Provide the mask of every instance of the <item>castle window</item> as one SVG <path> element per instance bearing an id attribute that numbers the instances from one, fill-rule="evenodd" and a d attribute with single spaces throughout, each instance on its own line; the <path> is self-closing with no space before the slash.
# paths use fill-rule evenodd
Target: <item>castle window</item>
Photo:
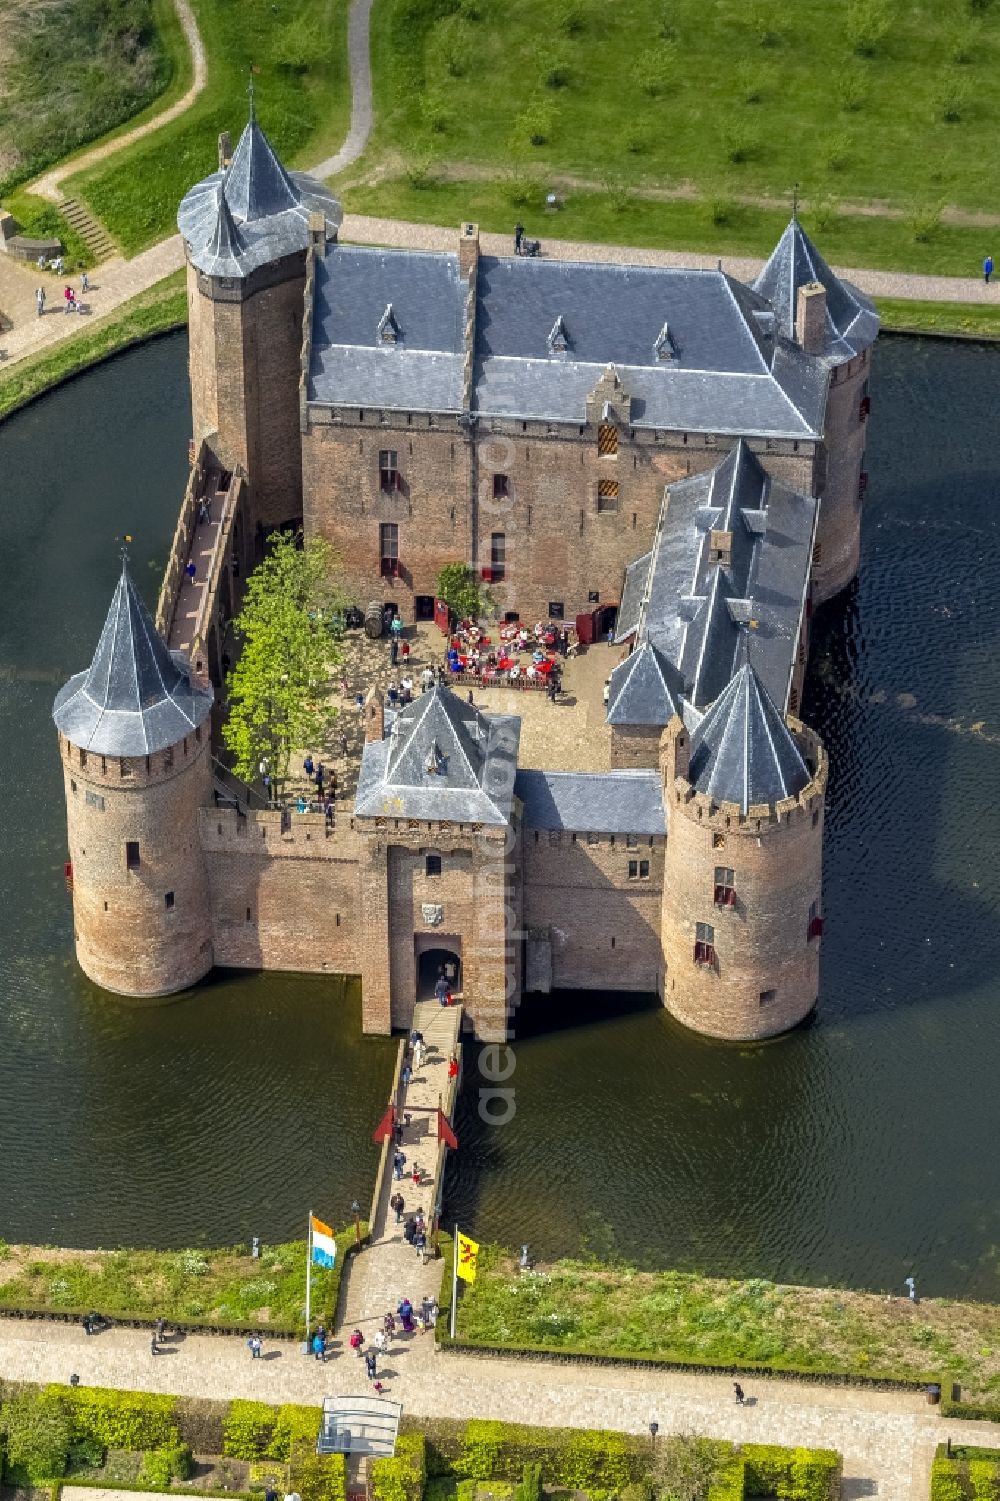
<path id="1" fill-rule="evenodd" d="M 106 756 L 101 756 L 101 774 L 106 776 L 107 772 L 107 760 Z"/>
<path id="2" fill-rule="evenodd" d="M 401 489 L 401 478 L 398 468 L 398 454 L 396 450 L 380 450 L 379 461 L 380 491 L 387 494 L 396 492 Z"/>
<path id="3" fill-rule="evenodd" d="M 425 875 L 429 877 L 439 877 L 442 873 L 442 857 L 438 854 L 428 854 L 425 858 Z"/>
<path id="4" fill-rule="evenodd" d="M 92 807 L 99 811 L 105 811 L 105 800 L 104 796 L 88 790 L 85 794 L 85 802 L 87 806 Z"/>
<path id="5" fill-rule="evenodd" d="M 638 837 L 632 834 L 626 835 L 626 848 L 630 850 L 637 849 L 638 847 Z"/>
<path id="6" fill-rule="evenodd" d="M 600 457 L 605 458 L 616 457 L 618 452 L 618 431 L 615 423 L 600 423 L 598 429 L 598 453 Z"/>
<path id="7" fill-rule="evenodd" d="M 694 949 L 694 960 L 696 964 L 707 966 L 714 966 L 716 959 L 714 943 L 715 939 L 715 931 L 712 925 L 700 922 L 696 926 Z"/>
<path id="8" fill-rule="evenodd" d="M 394 578 L 399 576 L 399 560 L 398 525 L 394 523 L 386 523 L 379 526 L 380 570 L 382 576 Z"/>
<path id="9" fill-rule="evenodd" d="M 553 620 L 562 620 L 564 617 L 564 601 L 548 601 L 548 610 L 549 618 Z"/>
<path id="10" fill-rule="evenodd" d="M 120 758 L 120 776 L 124 779 L 131 778 L 134 774 L 129 761 L 125 758 Z"/>
<path id="11" fill-rule="evenodd" d="M 164 770 L 169 771 L 173 766 L 173 748 L 171 747 L 164 752 L 163 762 Z"/>
<path id="12" fill-rule="evenodd" d="M 813 827 L 819 826 L 820 812 L 818 808 L 813 810 L 812 817 L 812 823 Z"/>
<path id="13" fill-rule="evenodd" d="M 618 511 L 619 491 L 619 481 L 603 479 L 598 481 L 597 508 L 599 512 L 614 512 Z"/>
<path id="14" fill-rule="evenodd" d="M 71 779 L 71 790 L 73 794 L 77 794 L 77 784 L 75 780 Z"/>
<path id="15" fill-rule="evenodd" d="M 714 902 L 716 906 L 734 906 L 736 898 L 734 886 L 734 872 L 732 868 L 722 867 L 715 867 L 714 876 Z"/>
<path id="16" fill-rule="evenodd" d="M 195 736 L 196 742 L 200 743 L 201 739 L 201 728 L 200 724 L 195 726 Z"/>
<path id="17" fill-rule="evenodd" d="M 490 569 L 492 580 L 496 582 L 504 579 L 506 570 L 506 543 L 505 532 L 496 532 L 491 535 L 491 558 Z"/>
<path id="18" fill-rule="evenodd" d="M 247 906 L 245 920 L 247 924 L 250 924 L 252 920 L 251 908 Z"/>
<path id="19" fill-rule="evenodd" d="M 174 909 L 175 903 L 175 894 L 172 890 L 165 893 L 164 898 L 165 910 L 170 911 Z"/>
<path id="20" fill-rule="evenodd" d="M 797 712 L 799 696 L 797 688 L 792 688 L 790 692 L 789 701 L 789 712 L 793 714 Z"/>
<path id="21" fill-rule="evenodd" d="M 712 849 L 721 849 L 725 847 L 726 842 L 725 835 L 719 832 L 713 832 L 712 837 Z"/>
<path id="22" fill-rule="evenodd" d="M 772 988 L 759 992 L 759 1004 L 761 1008 L 767 1007 L 775 1002 L 777 998 L 777 990 Z"/>
<path id="23" fill-rule="evenodd" d="M 560 843 L 560 831 L 556 829 L 549 830 L 549 845 L 558 847 Z"/>
<path id="24" fill-rule="evenodd" d="M 648 859 L 633 859 L 628 861 L 628 880 L 645 880 L 649 879 L 650 863 Z"/>
<path id="25" fill-rule="evenodd" d="M 588 832 L 587 837 L 587 842 L 589 846 L 597 846 L 600 842 L 600 837 L 599 833 L 593 832 Z"/>
<path id="26" fill-rule="evenodd" d="M 138 841 L 127 841 L 125 846 L 126 858 L 126 866 L 127 870 L 137 870 L 140 866 L 140 854 Z"/>
<path id="27" fill-rule="evenodd" d="M 79 752 L 79 763 L 82 768 L 87 765 L 87 751 L 81 748 Z"/>
<path id="28" fill-rule="evenodd" d="M 495 473 L 493 476 L 493 499 L 500 499 L 509 497 L 509 477 L 505 474 L 499 474 Z"/>
<path id="29" fill-rule="evenodd" d="M 818 899 L 810 903 L 807 936 L 807 941 L 823 936 L 824 920 L 820 913 L 820 904 Z"/>

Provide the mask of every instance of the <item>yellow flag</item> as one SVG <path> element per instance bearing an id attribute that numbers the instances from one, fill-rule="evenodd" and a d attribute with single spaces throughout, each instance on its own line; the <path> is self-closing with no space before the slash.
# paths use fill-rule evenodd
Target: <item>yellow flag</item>
<path id="1" fill-rule="evenodd" d="M 457 1238 L 457 1276 L 470 1283 L 475 1281 L 479 1248 L 479 1243 L 460 1233 Z"/>

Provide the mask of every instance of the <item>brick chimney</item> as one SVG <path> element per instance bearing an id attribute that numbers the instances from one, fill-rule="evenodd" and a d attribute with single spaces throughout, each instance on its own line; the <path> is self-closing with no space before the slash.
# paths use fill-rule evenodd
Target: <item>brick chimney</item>
<path id="1" fill-rule="evenodd" d="M 385 729 L 384 720 L 384 700 L 380 691 L 373 685 L 369 690 L 365 698 L 364 704 L 365 742 L 380 741 L 384 738 Z"/>
<path id="2" fill-rule="evenodd" d="M 223 130 L 218 137 L 218 165 L 220 171 L 228 168 L 232 155 L 231 137 L 229 131 Z"/>
<path id="3" fill-rule="evenodd" d="M 803 351 L 810 354 L 817 354 L 823 351 L 826 341 L 826 319 L 827 307 L 826 290 L 820 282 L 812 282 L 801 286 L 798 290 L 796 305 L 795 336 L 797 342 Z"/>
<path id="4" fill-rule="evenodd" d="M 709 566 L 718 565 L 727 569 L 731 564 L 733 533 L 727 530 L 711 529 L 709 536 Z"/>
<path id="5" fill-rule="evenodd" d="M 479 235 L 478 224 L 467 222 L 461 226 L 458 249 L 460 274 L 465 280 L 474 276 L 479 256 Z"/>

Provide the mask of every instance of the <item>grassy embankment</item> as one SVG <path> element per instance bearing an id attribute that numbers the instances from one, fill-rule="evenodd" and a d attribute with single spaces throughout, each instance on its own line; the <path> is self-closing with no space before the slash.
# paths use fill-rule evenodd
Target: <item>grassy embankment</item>
<path id="1" fill-rule="evenodd" d="M 494 1346 L 529 1347 L 606 1356 L 690 1361 L 716 1365 L 758 1365 L 809 1373 L 831 1372 L 916 1381 L 941 1372 L 962 1383 L 964 1398 L 994 1396 L 1000 1389 L 1000 1307 L 935 1299 L 912 1306 L 907 1300 L 845 1290 L 779 1286 L 761 1280 L 731 1281 L 678 1272 L 647 1273 L 623 1266 L 599 1266 L 566 1260 L 521 1275 L 515 1260 L 492 1246 L 481 1251 L 477 1281 L 461 1291 L 457 1326 L 459 1339 Z"/>
<path id="2" fill-rule="evenodd" d="M 66 189 L 85 201 L 128 255 L 174 231 L 177 206 L 189 186 L 216 168 L 216 136 L 226 128 L 235 143 L 247 117 L 248 68 L 254 63 L 258 116 L 288 165 L 304 164 L 333 150 L 346 132 L 351 110 L 347 63 L 347 0 L 242 0 L 236 9 L 226 0 L 194 0 L 194 7 L 207 52 L 209 81 L 205 92 L 186 114 L 143 140 L 124 148 L 106 163 L 68 179 Z"/>
<path id="3" fill-rule="evenodd" d="M 0 1244 L 0 1313 L 10 1309 L 81 1313 L 93 1309 L 109 1317 L 177 1321 L 181 1323 L 262 1328 L 293 1334 L 301 1328 L 305 1297 L 305 1241 L 265 1246 L 260 1259 L 251 1259 L 247 1247 L 216 1250 L 194 1249 L 175 1252 L 128 1250 L 90 1252 Z M 337 1235 L 338 1265 L 329 1271 L 313 1268 L 312 1305 L 315 1316 L 330 1322 L 334 1315 L 345 1258 L 356 1241 L 353 1226 Z"/>
<path id="4" fill-rule="evenodd" d="M 519 216 L 533 233 L 627 244 L 671 246 L 723 254 L 766 254 L 787 218 L 787 209 L 757 208 L 740 200 L 772 197 L 790 203 L 792 183 L 800 183 L 825 252 L 839 263 L 965 275 L 977 271 L 991 230 L 940 222 L 945 202 L 967 213 L 997 212 L 1000 166 L 991 147 L 1000 108 L 1000 7 L 976 0 L 949 9 L 919 0 L 904 10 L 881 0 L 807 0 L 792 13 L 773 0 L 736 5 L 726 0 L 631 0 L 611 21 L 595 0 L 434 0 L 376 0 L 373 22 L 373 63 L 378 120 L 366 158 L 343 179 L 349 209 L 445 224 L 476 216 L 484 226 L 508 231 Z M 544 215 L 544 194 L 567 174 L 578 179 L 557 216 Z M 847 212 L 848 205 L 872 202 L 892 206 L 900 217 L 879 219 Z M 690 193 L 691 198 L 664 202 L 637 196 L 666 186 Z"/>
<path id="5" fill-rule="evenodd" d="M 122 306 L 114 316 L 90 329 L 83 330 L 53 347 L 18 362 L 5 372 L 0 365 L 0 419 L 68 377 L 122 349 L 166 330 L 184 325 L 187 317 L 184 271 L 177 271 Z"/>
<path id="6" fill-rule="evenodd" d="M 40 7 L 23 0 L 0 0 L 0 24 L 6 24 L 11 47 L 0 71 L 0 195 L 27 236 L 61 238 L 70 268 L 92 264 L 93 257 L 53 204 L 32 193 L 22 184 L 54 163 L 78 155 L 97 140 L 108 141 L 157 114 L 183 95 L 193 76 L 190 53 L 172 0 L 123 0 L 112 8 L 95 0 L 54 0 Z"/>

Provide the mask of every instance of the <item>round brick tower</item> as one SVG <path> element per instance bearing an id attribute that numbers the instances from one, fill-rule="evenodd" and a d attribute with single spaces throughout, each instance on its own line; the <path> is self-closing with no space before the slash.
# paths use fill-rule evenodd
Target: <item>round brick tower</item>
<path id="1" fill-rule="evenodd" d="M 134 996 L 165 995 L 191 986 L 212 967 L 212 931 L 206 872 L 199 845 L 198 808 L 211 800 L 211 689 L 192 682 L 186 662 L 166 649 L 124 566 L 90 669 L 73 677 L 57 695 L 53 710 L 63 765 L 77 958 L 84 972 L 103 989 Z"/>
<path id="2" fill-rule="evenodd" d="M 824 472 L 821 466 L 816 491 L 821 499 L 814 556 L 814 603 L 820 603 L 834 596 L 854 578 L 859 567 L 862 499 L 866 483 L 864 459 L 871 353 L 880 325 L 874 305 L 857 288 L 835 276 L 794 217 L 752 287 L 773 305 L 779 330 L 805 353 L 819 357 L 830 372 L 824 430 Z"/>
<path id="3" fill-rule="evenodd" d="M 220 169 L 190 189 L 179 206 L 178 221 L 188 261 L 189 361 L 195 446 L 207 439 L 225 468 L 241 467 L 247 475 L 251 526 L 271 527 L 302 517 L 300 383 L 305 327 L 312 315 L 308 252 L 335 238 L 343 215 L 338 201 L 322 184 L 305 175 L 286 171 L 253 114 L 229 163 L 220 141 Z"/>
<path id="4" fill-rule="evenodd" d="M 791 1028 L 810 1014 L 818 998 L 820 941 L 822 931 L 821 868 L 826 756 L 819 738 L 794 719 L 783 720 L 750 665 L 744 666 L 692 731 L 676 716 L 664 732 L 661 756 L 668 827 L 665 859 L 662 933 L 665 968 L 665 1006 L 688 1027 L 713 1037 L 742 1041 L 764 1038 Z"/>

